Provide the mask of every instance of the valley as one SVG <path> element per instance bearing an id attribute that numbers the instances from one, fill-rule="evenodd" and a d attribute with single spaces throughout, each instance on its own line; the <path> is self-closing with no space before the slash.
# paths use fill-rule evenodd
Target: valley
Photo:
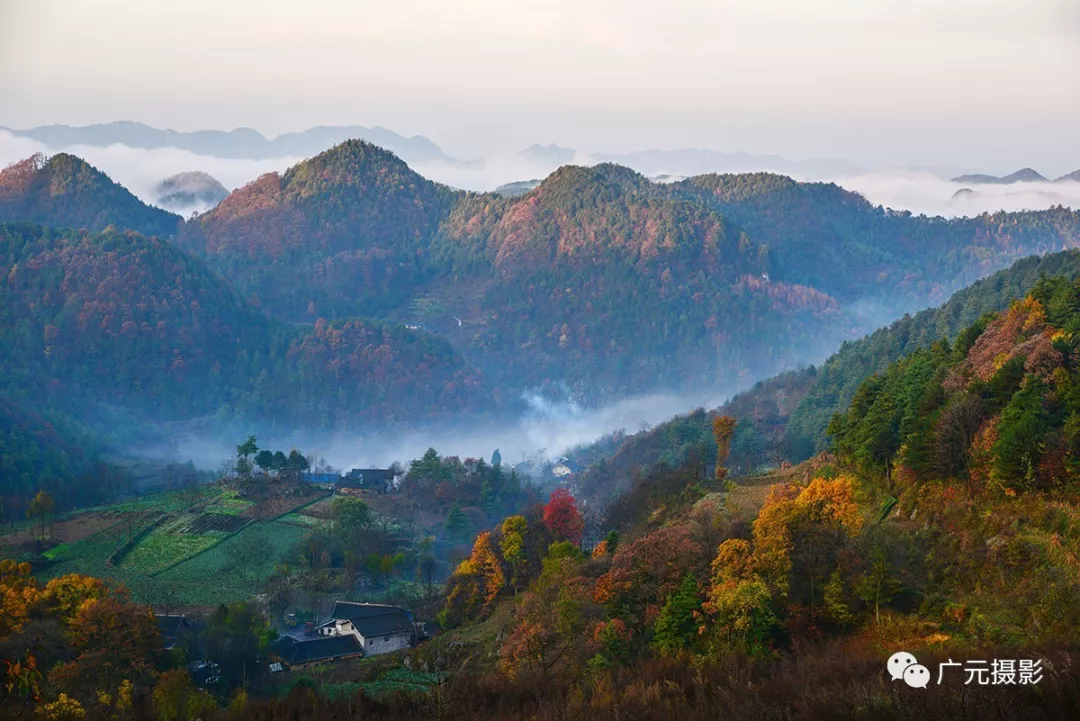
<path id="1" fill-rule="evenodd" d="M 1065 209 L 948 220 L 888 211 L 840 188 L 769 175 L 701 176 L 661 185 L 620 166 L 565 167 L 520 196 L 464 193 L 427 181 L 387 151 L 351 140 L 278 176 L 266 176 L 188 220 L 158 213 L 77 157 L 35 159 L 0 174 L 0 294 L 4 333 L 0 428 L 3 512 L 11 524 L 0 533 L 0 588 L 15 608 L 0 642 L 21 645 L 39 622 L 75 631 L 98 603 L 109 622 L 149 607 L 160 624 L 191 624 L 191 632 L 165 640 L 200 661 L 183 671 L 186 698 L 210 703 L 245 686 L 268 708 L 288 708 L 311 683 L 331 716 L 357 698 L 423 718 L 434 698 L 443 712 L 554 719 L 571 688 L 613 714 L 626 703 L 603 690 L 617 678 L 632 698 L 677 678 L 691 658 L 706 674 L 751 673 L 767 689 L 822 654 L 854 665 L 899 646 L 934 654 L 1024 647 L 1044 659 L 1072 643 L 1073 387 L 1079 251 L 1080 215 Z M 409 617 L 407 649 L 381 657 L 347 640 L 323 641 L 315 626 L 353 606 Z M 35 662 L 89 671 L 91 645 L 34 651 Z M 157 654 L 147 646 L 111 663 L 127 677 Z M 861 691 L 829 686 L 829 704 L 850 709 Z M 460 700 L 488 682 L 503 686 L 485 702 Z M 644 707 L 688 710 L 666 690 Z M 379 458 L 368 469 L 331 466 L 333 458 Z M 715 684 L 700 692 L 727 708 L 740 707 Z M 909 710 L 910 698 L 875 690 L 880 703 Z M 925 703 L 937 711 L 955 701 L 943 691 Z M 84 695 L 85 687 L 56 675 L 55 685 Z M 184 463 L 198 446 L 213 462 Z M 444 442 L 467 453 L 419 449 Z"/>

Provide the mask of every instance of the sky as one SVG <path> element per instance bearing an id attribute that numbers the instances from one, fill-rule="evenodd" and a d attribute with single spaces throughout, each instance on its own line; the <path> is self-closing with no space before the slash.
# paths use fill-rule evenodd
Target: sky
<path id="1" fill-rule="evenodd" d="M 945 167 L 1003 174 L 1028 165 L 1051 177 L 1080 168 L 1075 126 L 1080 110 L 1080 0 L 560 0 L 526 3 L 519 0 L 227 0 L 0 0 L 0 124 L 18 128 L 50 123 L 85 124 L 127 119 L 183 130 L 248 126 L 270 135 L 320 124 L 381 125 L 404 134 L 423 134 L 458 157 L 478 157 L 550 141 L 589 152 L 688 147 L 781 154 L 790 158 L 841 157 L 868 167 Z"/>

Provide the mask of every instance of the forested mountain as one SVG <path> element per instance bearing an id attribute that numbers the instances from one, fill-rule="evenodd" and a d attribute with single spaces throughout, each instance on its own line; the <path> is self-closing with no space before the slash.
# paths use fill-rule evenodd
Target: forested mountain
<path id="1" fill-rule="evenodd" d="M 861 196 L 829 183 L 798 183 L 786 177 L 768 174 L 698 176 L 677 185 L 687 192 L 704 194 L 732 221 L 742 225 L 754 240 L 767 246 L 771 273 L 787 281 L 810 285 L 842 301 L 873 300 L 895 303 L 899 298 L 908 304 L 944 301 L 950 293 L 1028 254 L 1053 252 L 1080 245 L 1080 213 L 1062 207 L 1036 212 L 986 214 L 973 218 L 930 218 L 873 206 Z"/>
<path id="2" fill-rule="evenodd" d="M 859 332 L 867 300 L 887 308 L 923 303 L 1023 255 L 1080 244 L 1080 214 L 1065 209 L 948 220 L 887 211 L 833 184 L 801 183 L 773 174 L 703 176 L 661 185 L 621 166 L 564 167 L 520 197 L 458 192 L 424 179 L 393 154 L 362 141 L 349 141 L 279 174 L 269 174 L 233 193 L 213 210 L 182 224 L 175 240 L 164 244 L 126 230 L 170 233 L 178 218 L 148 207 L 73 156 L 35 157 L 4 172 L 5 212 L 45 218 L 60 226 L 121 229 L 100 235 L 21 229 L 5 244 L 10 347 L 13 389 L 54 388 L 89 388 L 93 402 L 108 402 L 173 419 L 214 414 L 339 428 L 369 418 L 414 420 L 446 413 L 497 388 L 506 399 L 529 387 L 569 387 L 577 400 L 599 402 L 658 389 L 681 390 L 729 386 L 734 379 L 795 367 Z M 837 368 L 853 351 L 847 348 L 816 377 L 808 397 L 793 415 L 787 450 L 799 458 L 823 443 L 825 425 L 864 376 L 897 356 L 873 352 L 876 361 Z M 1030 278 L 974 303 L 980 313 L 1030 287 Z M 765 443 L 777 446 L 775 422 L 762 437 L 736 439 L 760 457 Z"/>
<path id="3" fill-rule="evenodd" d="M 428 334 L 374 321 L 321 321 L 313 328 L 284 325 L 242 300 L 202 263 L 167 242 L 129 232 L 109 231 L 99 234 L 21 224 L 0 226 L 0 396 L 11 407 L 8 418 L 33 408 L 37 414 L 59 413 L 69 419 L 95 420 L 105 406 L 124 409 L 136 421 L 179 421 L 216 414 L 221 422 L 280 423 L 284 428 L 345 429 L 376 422 L 382 427 L 491 412 L 493 400 L 488 389 L 447 342 Z M 3 441 L 7 463 L 16 463 L 12 444 L 26 445 L 8 435 Z"/>
<path id="4" fill-rule="evenodd" d="M 1040 280 L 1027 298 L 1015 302 L 1007 311 L 983 318 L 959 334 L 954 344 L 942 341 L 916 351 L 860 384 L 846 413 L 836 416 L 828 428 L 838 454 L 868 474 L 885 477 L 890 486 L 935 478 L 962 480 L 979 487 L 992 487 L 1013 495 L 1024 490 L 1053 490 L 1074 482 L 1080 463 L 1080 381 L 1076 371 L 1080 348 L 1080 283 L 1060 276 Z"/>
<path id="5" fill-rule="evenodd" d="M 859 385 L 870 375 L 883 371 L 892 363 L 919 348 L 924 348 L 941 339 L 951 340 L 986 313 L 1000 311 L 1032 290 L 1042 276 L 1057 276 L 1072 279 L 1080 276 L 1080 252 L 1076 250 L 1020 260 L 1007 270 L 999 272 L 957 293 L 944 305 L 906 317 L 858 341 L 846 343 L 818 369 L 816 381 L 791 415 L 786 438 L 787 449 L 794 460 L 801 460 L 827 447 L 827 426 L 833 415 L 846 409 Z"/>
<path id="6" fill-rule="evenodd" d="M 568 166 L 556 172 L 534 191 L 516 200 L 471 195 L 458 203 L 433 245 L 434 262 L 448 275 L 472 278 L 482 291 L 469 313 L 469 344 L 500 364 L 513 364 L 536 380 L 561 379 L 578 384 L 580 393 L 600 398 L 657 387 L 677 388 L 690 383 L 716 384 L 748 368 L 778 368 L 798 358 L 798 343 L 816 331 L 839 336 L 847 326 L 833 299 L 817 290 L 761 277 L 766 267 L 762 248 L 710 207 L 682 199 L 625 167 L 605 165 L 588 168 Z"/>
<path id="7" fill-rule="evenodd" d="M 133 194 L 81 159 L 61 152 L 48 158 L 38 154 L 0 171 L 0 222 L 31 222 L 76 229 L 86 228 L 94 232 L 103 230 L 109 225 L 146 234 L 164 237 L 174 235 L 181 220 L 179 216 L 144 204 Z"/>
<path id="8" fill-rule="evenodd" d="M 503 381 L 517 387 L 564 381 L 577 385 L 586 397 L 610 397 L 639 388 L 680 385 L 687 372 L 711 380 L 752 367 L 779 368 L 797 358 L 795 340 L 826 324 L 836 336 L 848 327 L 832 299 L 814 289 L 765 279 L 762 249 L 708 206 L 683 198 L 619 166 L 566 167 L 549 177 L 537 190 L 519 199 L 454 192 L 421 178 L 391 154 L 362 142 L 349 142 L 291 169 L 284 176 L 268 175 L 236 192 L 211 212 L 185 225 L 179 243 L 202 256 L 246 295 L 277 315 L 296 320 L 371 314 L 439 329 L 489 374 L 513 373 Z"/>
<path id="9" fill-rule="evenodd" d="M 424 277 L 423 254 L 441 219 L 450 212 L 455 192 L 418 176 L 393 154 L 365 142 L 350 141 L 290 169 L 283 175 L 271 173 L 234 192 L 214 209 L 185 225 L 179 239 L 181 246 L 206 257 L 215 269 L 266 309 L 287 319 L 312 321 L 320 317 L 334 318 L 385 313 L 404 302 Z"/>
<path id="10" fill-rule="evenodd" d="M 89 393 L 93 400 L 137 409 L 151 417 L 173 420 L 227 409 L 242 416 L 289 419 L 296 423 L 340 420 L 344 422 L 375 418 L 386 423 L 448 412 L 461 400 L 476 381 L 446 342 L 429 335 L 371 321 L 321 321 L 312 328 L 282 325 L 241 299 L 200 262 L 168 243 L 129 232 L 90 233 L 52 230 L 30 225 L 0 226 L 0 261 L 5 367 L 9 393 L 18 378 L 61 395 Z"/>
<path id="11" fill-rule="evenodd" d="M 589 713 L 647 718 L 708 718 L 723 704 L 733 718 L 865 718 L 869 696 L 883 709 L 877 716 L 942 718 L 958 707 L 973 717 L 1030 718 L 1071 715 L 1066 710 L 1019 710 L 1014 693 L 994 697 L 964 687 L 960 666 L 989 668 L 990 662 L 951 659 L 1028 657 L 1028 668 L 1059 663 L 1038 646 L 1070 647 L 1079 641 L 1080 583 L 1076 575 L 1080 422 L 1080 283 L 1058 277 L 1039 281 L 1029 297 L 961 332 L 957 340 L 919 349 L 862 385 L 848 412 L 833 423 L 836 453 L 766 476 L 745 479 L 728 474 L 722 449 L 710 474 L 699 453 L 644 474 L 594 522 L 591 542 L 583 542 L 572 498 L 553 494 L 540 524 L 520 515 L 476 537 L 470 557 L 452 573 L 439 619 L 448 630 L 445 649 L 468 643 L 469 658 L 498 658 L 483 672 L 500 690 L 497 717 L 513 717 L 507 697 L 531 699 L 516 718 L 589 718 Z M 710 695 L 756 668 L 790 672 L 793 664 L 812 663 L 805 676 L 774 687 L 751 708 L 740 704 L 760 682 L 737 683 L 730 697 Z M 940 680 L 925 693 L 888 696 L 902 686 L 884 673 L 895 648 L 918 655 L 920 681 Z M 866 653 L 867 669 L 844 675 L 824 700 L 822 671 Z M 518 549 L 548 548 L 540 561 Z M 1055 677 L 1046 672 L 1039 681 L 1046 690 Z"/>
<path id="12" fill-rule="evenodd" d="M 801 183 L 771 174 L 701 176 L 663 185 L 621 166 L 564 167 L 520 198 L 458 192 L 424 179 L 392 153 L 354 139 L 279 174 L 269 174 L 231 194 L 213 210 L 182 225 L 176 244 L 202 258 L 246 299 L 281 320 L 305 323 L 363 317 L 417 326 L 439 333 L 483 371 L 509 389 L 567 383 L 581 400 L 598 401 L 644 391 L 729 383 L 741 374 L 764 374 L 800 364 L 867 326 L 860 312 L 920 306 L 1031 252 L 1047 252 L 1080 243 L 1080 214 L 1063 209 L 952 220 L 886 211 L 833 184 Z M 98 225 L 137 226 L 112 205 L 97 213 Z M 61 224 L 78 225 L 62 207 L 52 214 Z M 59 155 L 48 164 L 71 162 Z"/>
<path id="13" fill-rule="evenodd" d="M 820 366 L 787 372 L 760 382 L 716 409 L 679 416 L 646 431 L 628 435 L 621 433 L 575 450 L 575 457 L 587 464 L 580 486 L 589 499 L 605 499 L 624 489 L 631 478 L 659 465 L 674 466 L 695 454 L 708 461 L 717 450 L 708 425 L 716 415 L 732 415 L 739 423 L 732 441 L 729 464 L 735 473 L 751 473 L 760 468 L 788 461 L 798 462 L 829 448 L 828 425 L 833 416 L 846 410 L 859 387 L 873 374 L 885 371 L 891 364 L 942 339 L 951 340 L 986 314 L 997 312 L 1030 292 L 1043 277 L 1080 278 L 1080 252 L 1076 250 L 1025 259 L 956 293 L 946 304 L 903 318 L 859 340 L 845 343 Z"/>

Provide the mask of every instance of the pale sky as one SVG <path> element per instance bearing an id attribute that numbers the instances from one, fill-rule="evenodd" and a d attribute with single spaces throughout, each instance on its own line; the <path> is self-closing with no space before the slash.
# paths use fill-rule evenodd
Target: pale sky
<path id="1" fill-rule="evenodd" d="M 1080 168 L 1080 0 L 543 0 L 286 0 L 0 0 L 0 124 L 18 128 L 50 123 L 85 124 L 127 119 L 178 129 L 253 127 L 267 135 L 323 124 L 382 125 L 403 134 L 423 134 L 461 158 L 552 142 L 590 152 L 687 147 L 780 154 L 791 158 L 842 157 L 864 165 L 945 166 L 1005 173 L 1028 164 L 1051 176 Z"/>

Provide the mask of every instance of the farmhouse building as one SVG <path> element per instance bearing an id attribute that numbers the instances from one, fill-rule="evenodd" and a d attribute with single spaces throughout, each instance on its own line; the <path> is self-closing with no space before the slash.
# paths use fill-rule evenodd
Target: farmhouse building
<path id="1" fill-rule="evenodd" d="M 396 606 L 379 605 L 363 603 L 337 602 L 328 621 L 317 627 L 316 632 L 321 637 L 335 638 L 348 637 L 356 639 L 366 655 L 375 655 L 394 651 L 409 647 L 416 639 L 417 633 L 416 626 L 410 613 Z"/>
<path id="2" fill-rule="evenodd" d="M 558 460 L 552 469 L 552 474 L 561 479 L 576 475 L 581 472 L 580 466 L 570 459 L 563 457 Z"/>
<path id="3" fill-rule="evenodd" d="M 310 639 L 299 639 L 287 636 L 280 639 L 274 644 L 273 651 L 289 668 L 302 668 L 309 665 L 330 661 L 338 661 L 353 658 L 361 658 L 365 655 L 363 646 L 355 636 L 322 636 Z"/>
<path id="4" fill-rule="evenodd" d="M 340 493 L 348 493 L 358 491 L 370 491 L 378 493 L 388 493 L 394 490 L 398 479 L 393 469 L 352 469 L 337 481 L 336 488 Z"/>

